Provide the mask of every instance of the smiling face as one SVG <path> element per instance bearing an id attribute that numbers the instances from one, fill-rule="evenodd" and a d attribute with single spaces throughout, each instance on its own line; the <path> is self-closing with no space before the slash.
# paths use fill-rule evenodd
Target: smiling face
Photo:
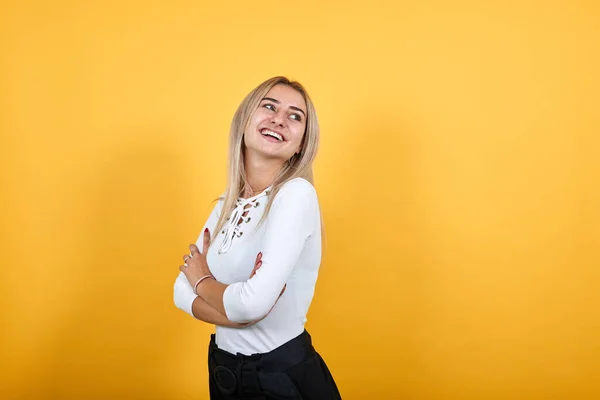
<path id="1" fill-rule="evenodd" d="M 283 162 L 287 161 L 295 154 L 300 152 L 302 141 L 306 127 L 307 106 L 301 93 L 286 84 L 276 84 L 260 102 L 258 107 L 254 112 L 244 135 L 244 143 L 246 147 L 246 153 L 251 152 L 266 158 L 277 159 Z"/>

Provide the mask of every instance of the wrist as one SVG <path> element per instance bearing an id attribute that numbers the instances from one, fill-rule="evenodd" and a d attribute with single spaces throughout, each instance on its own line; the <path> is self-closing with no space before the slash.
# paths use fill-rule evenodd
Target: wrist
<path id="1" fill-rule="evenodd" d="M 197 291 L 199 284 L 208 279 L 212 279 L 215 280 L 214 276 L 212 274 L 208 274 L 199 278 L 195 283 L 193 287 L 193 290 L 194 294 L 199 295 Z"/>

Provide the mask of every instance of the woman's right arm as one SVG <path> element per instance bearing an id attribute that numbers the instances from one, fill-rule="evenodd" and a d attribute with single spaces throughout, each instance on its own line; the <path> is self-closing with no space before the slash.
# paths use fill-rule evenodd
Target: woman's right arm
<path id="1" fill-rule="evenodd" d="M 244 328 L 255 324 L 265 318 L 265 316 L 258 320 L 246 323 L 236 323 L 231 321 L 225 316 L 211 306 L 199 296 L 196 296 L 192 303 L 191 312 L 194 317 L 205 322 L 220 326 L 224 326 L 234 328 Z M 255 261 L 255 265 L 251 274 L 250 279 L 254 276 L 256 272 L 262 265 L 262 255 L 260 252 Z M 285 292 L 286 287 L 285 285 L 279 296 L 280 297 Z M 182 274 L 184 279 L 185 275 Z M 187 279 L 185 279 L 186 283 Z"/>
<path id="2" fill-rule="evenodd" d="M 229 320 L 223 315 L 211 306 L 206 303 L 202 298 L 193 293 L 193 290 L 184 274 L 180 272 L 174 284 L 173 296 L 176 307 L 189 314 L 195 318 L 211 324 L 228 327 L 241 328 L 251 325 L 250 323 L 247 324 L 235 323 Z M 206 228 L 212 229 L 216 225 L 223 201 L 219 200 L 212 210 L 201 232 Z"/>
<path id="3" fill-rule="evenodd" d="M 244 328 L 255 324 L 265 318 L 266 315 L 259 319 L 251 322 L 237 323 L 230 320 L 224 315 L 211 306 L 203 299 L 195 294 L 191 286 L 183 272 L 180 272 L 175 282 L 173 294 L 175 306 L 197 319 L 214 325 L 235 328 Z M 217 223 L 218 215 L 221 211 L 221 201 L 213 209 L 202 231 L 206 228 L 212 229 Z M 251 279 L 262 264 L 261 253 L 256 258 L 254 268 L 250 276 Z"/>
<path id="4" fill-rule="evenodd" d="M 201 297 L 197 296 L 193 301 L 192 306 L 192 314 L 195 318 L 211 324 L 219 326 L 223 326 L 233 328 L 243 328 L 252 324 L 250 323 L 247 324 L 235 323 L 229 320 L 215 309 L 206 303 Z"/>
<path id="5" fill-rule="evenodd" d="M 215 309 L 209 305 L 200 297 L 193 293 L 193 290 L 184 274 L 180 272 L 174 284 L 174 300 L 176 307 L 189 314 L 195 318 L 214 325 L 236 328 L 244 328 L 252 324 L 235 323 L 229 320 Z"/>

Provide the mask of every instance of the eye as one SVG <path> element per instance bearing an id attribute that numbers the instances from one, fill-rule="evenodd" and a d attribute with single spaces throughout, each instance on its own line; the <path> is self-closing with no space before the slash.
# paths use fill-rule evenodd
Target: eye
<path id="1" fill-rule="evenodd" d="M 302 118 L 299 114 L 295 113 L 293 114 L 291 114 L 290 117 L 295 120 L 299 122 L 303 121 L 302 120 Z"/>
<path id="2" fill-rule="evenodd" d="M 275 106 L 273 104 L 269 103 L 265 103 L 263 106 L 263 107 L 273 111 L 275 110 Z"/>

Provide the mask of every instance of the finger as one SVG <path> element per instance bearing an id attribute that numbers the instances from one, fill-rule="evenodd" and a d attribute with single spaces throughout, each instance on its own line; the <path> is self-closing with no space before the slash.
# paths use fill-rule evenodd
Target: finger
<path id="1" fill-rule="evenodd" d="M 183 257 L 184 262 L 188 262 L 186 261 L 192 257 L 188 254 L 185 254 Z"/>
<path id="2" fill-rule="evenodd" d="M 255 265 L 254 267 L 253 274 L 259 269 L 262 264 L 262 252 L 259 252 L 255 261 Z"/>
<path id="3" fill-rule="evenodd" d="M 193 257 L 196 253 L 200 253 L 198 248 L 195 244 L 191 244 L 189 245 L 190 253 L 192 256 Z"/>
<path id="4" fill-rule="evenodd" d="M 257 271 L 260 267 L 262 264 L 262 262 L 260 261 L 256 264 L 255 265 L 251 274 L 250 277 L 251 278 L 255 275 Z"/>
<path id="5" fill-rule="evenodd" d="M 261 267 L 262 263 L 262 261 L 258 261 L 255 265 L 251 274 L 250 277 L 251 278 L 255 275 L 256 271 Z"/>
<path id="6" fill-rule="evenodd" d="M 204 232 L 203 245 L 203 254 L 207 254 L 208 249 L 210 242 L 210 232 L 208 228 L 206 228 Z"/>
<path id="7" fill-rule="evenodd" d="M 184 265 L 180 265 L 179 268 L 180 271 L 185 273 L 186 271 L 186 267 Z"/>

